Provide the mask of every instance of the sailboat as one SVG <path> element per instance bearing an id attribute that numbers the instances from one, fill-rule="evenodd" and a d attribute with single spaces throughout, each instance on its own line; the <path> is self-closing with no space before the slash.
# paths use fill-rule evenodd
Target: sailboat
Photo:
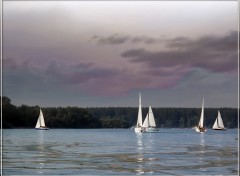
<path id="1" fill-rule="evenodd" d="M 159 130 L 160 129 L 156 127 L 156 125 L 153 113 L 151 106 L 149 106 L 149 110 L 143 124 L 143 126 L 146 130 L 146 132 L 158 132 Z"/>
<path id="2" fill-rule="evenodd" d="M 139 102 L 138 115 L 137 124 L 134 129 L 136 133 L 139 133 L 146 132 L 146 129 L 142 127 L 142 114 L 141 99 L 141 94 L 139 91 Z"/>
<path id="3" fill-rule="evenodd" d="M 40 130 L 49 130 L 49 128 L 45 126 L 45 123 L 43 114 L 41 109 L 40 108 L 40 112 L 37 123 L 35 127 L 35 129 Z"/>
<path id="4" fill-rule="evenodd" d="M 218 115 L 212 128 L 214 130 L 226 130 L 226 128 L 224 126 L 223 121 L 221 116 L 220 111 L 218 111 Z"/>
<path id="5" fill-rule="evenodd" d="M 204 100 L 203 98 L 202 107 L 201 114 L 199 123 L 197 124 L 199 125 L 194 128 L 196 131 L 196 132 L 200 132 L 201 133 L 206 132 L 206 128 L 204 126 Z"/>

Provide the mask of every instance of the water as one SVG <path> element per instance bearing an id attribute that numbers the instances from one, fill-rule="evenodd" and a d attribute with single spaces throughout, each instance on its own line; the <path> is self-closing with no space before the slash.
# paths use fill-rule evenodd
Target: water
<path id="1" fill-rule="evenodd" d="M 238 133 L 237 129 L 229 129 L 226 131 L 214 131 L 209 129 L 206 133 L 200 134 L 191 129 L 160 129 L 159 133 L 136 134 L 133 129 L 51 129 L 47 131 L 39 131 L 32 129 L 3 129 L 3 174 L 6 175 L 91 175 L 220 175 L 238 175 Z"/>

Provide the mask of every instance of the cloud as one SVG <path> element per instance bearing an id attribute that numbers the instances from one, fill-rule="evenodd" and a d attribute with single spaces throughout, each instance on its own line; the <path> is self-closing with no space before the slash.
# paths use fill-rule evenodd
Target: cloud
<path id="1" fill-rule="evenodd" d="M 94 35 L 92 38 L 92 40 L 95 40 L 98 44 L 105 45 L 116 45 L 129 43 L 134 44 L 141 44 L 139 43 L 148 44 L 153 44 L 162 43 L 164 40 L 160 38 L 145 36 L 146 35 L 136 36 L 124 35 L 122 34 L 116 33 L 107 37 L 100 36 Z"/>
<path id="2" fill-rule="evenodd" d="M 125 35 L 123 35 L 121 36 L 116 33 L 108 37 L 93 36 L 92 39 L 97 41 L 99 44 L 103 44 L 107 45 L 105 44 L 114 45 L 121 44 L 127 42 L 129 40 L 129 36 Z"/>
<path id="3" fill-rule="evenodd" d="M 146 63 L 149 67 L 154 68 L 166 67 L 181 66 L 187 68 L 193 67 L 202 68 L 214 72 L 231 72 L 237 70 L 237 33 L 238 32 L 234 31 L 225 36 L 207 36 L 199 38 L 194 40 L 189 38 L 184 37 L 180 37 L 166 40 L 167 50 L 155 51 L 151 51 L 144 48 L 131 49 L 122 53 L 121 56 L 127 58 L 134 63 Z"/>
<path id="4" fill-rule="evenodd" d="M 113 96 L 126 95 L 133 90 L 137 90 L 166 88 L 174 85 L 181 77 L 180 75 L 185 73 L 179 70 L 177 76 L 175 69 L 181 69 L 176 67 L 166 69 L 156 70 L 148 70 L 148 68 L 139 70 L 132 68 L 131 69 L 117 66 L 115 67 L 106 66 L 104 67 L 92 62 L 80 62 L 70 63 L 66 61 L 50 59 L 43 65 L 35 67 L 37 60 L 28 60 L 13 58 L 4 58 L 4 87 L 7 92 L 11 90 L 11 94 L 18 93 L 18 92 L 22 94 L 29 92 L 36 92 L 39 94 L 49 92 L 53 93 L 57 90 L 73 92 L 83 92 L 90 95 L 98 95 Z"/>
<path id="5" fill-rule="evenodd" d="M 21 93 L 29 92 L 33 92 L 37 91 L 39 93 L 47 91 L 61 90 L 78 91 L 82 91 L 90 93 L 90 94 L 99 93 L 99 94 L 105 92 L 106 95 L 115 93 L 119 90 L 113 90 L 108 93 L 109 90 L 112 89 L 119 79 L 118 76 L 120 73 L 118 69 L 105 67 L 101 67 L 93 63 L 89 62 L 85 62 L 69 63 L 64 61 L 49 59 L 48 63 L 39 67 L 34 67 L 36 60 L 20 60 L 16 58 L 5 58 L 3 61 L 3 67 L 4 74 L 3 78 L 5 90 L 10 90 L 16 93 L 20 90 L 22 90 Z"/>

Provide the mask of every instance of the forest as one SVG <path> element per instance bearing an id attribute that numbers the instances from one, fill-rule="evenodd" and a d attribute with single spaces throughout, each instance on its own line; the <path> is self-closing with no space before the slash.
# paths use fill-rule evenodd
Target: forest
<path id="1" fill-rule="evenodd" d="M 138 107 L 91 107 L 87 108 L 75 107 L 41 107 L 44 115 L 46 125 L 51 128 L 130 128 L 136 124 L 138 111 Z M 196 125 L 197 125 L 200 118 L 201 108 L 174 108 L 152 107 L 152 108 L 157 126 L 161 128 L 191 128 Z M 40 108 L 39 106 L 31 106 L 25 105 L 17 106 L 13 105 L 8 97 L 4 96 L 2 98 L 2 128 L 34 128 L 38 119 Z M 207 128 L 211 128 L 217 116 L 218 109 L 220 111 L 226 128 L 238 128 L 238 108 L 205 108 L 205 125 Z M 149 108 L 143 106 L 142 110 L 144 119 Z"/>

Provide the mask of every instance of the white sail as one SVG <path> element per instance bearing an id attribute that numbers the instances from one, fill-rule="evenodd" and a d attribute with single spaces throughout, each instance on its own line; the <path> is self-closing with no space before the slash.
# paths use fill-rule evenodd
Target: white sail
<path id="1" fill-rule="evenodd" d="M 152 127 L 156 127 L 156 125 L 154 117 L 153 112 L 151 108 L 151 106 L 149 106 L 149 114 L 148 112 L 149 116 L 149 126 Z"/>
<path id="2" fill-rule="evenodd" d="M 146 117 L 142 126 L 143 127 L 147 128 L 148 126 L 149 128 L 149 112 L 146 116 Z"/>
<path id="3" fill-rule="evenodd" d="M 37 123 L 35 127 L 35 128 L 44 127 L 45 127 L 45 123 L 43 114 L 40 108 L 40 112 Z"/>
<path id="4" fill-rule="evenodd" d="M 40 118 L 38 118 L 37 123 L 35 127 L 35 128 L 39 128 L 40 126 Z"/>
<path id="5" fill-rule="evenodd" d="M 224 128 L 224 126 L 223 121 L 219 110 L 218 112 L 218 125 L 220 128 Z"/>
<path id="6" fill-rule="evenodd" d="M 215 121 L 215 122 L 212 128 L 214 129 L 218 129 L 218 124 L 217 120 L 218 122 L 217 117 Z"/>
<path id="7" fill-rule="evenodd" d="M 213 126 L 213 129 L 224 129 L 224 126 L 223 121 L 221 117 L 220 111 L 218 111 L 218 115 Z"/>
<path id="8" fill-rule="evenodd" d="M 140 126 L 141 128 L 142 124 L 142 113 L 141 100 L 141 94 L 139 91 L 139 104 L 138 115 L 137 126 Z"/>
<path id="9" fill-rule="evenodd" d="M 45 123 L 43 114 L 41 108 L 40 111 L 40 116 L 39 114 L 40 122 L 40 126 L 45 127 Z"/>
<path id="10" fill-rule="evenodd" d="M 201 132 L 199 133 L 206 132 L 207 131 L 205 127 L 204 126 L 204 99 L 203 97 L 202 107 L 200 119 L 198 125 L 193 128 L 194 130 L 195 128 L 196 132 Z"/>
<path id="11" fill-rule="evenodd" d="M 156 127 L 155 119 L 154 118 L 153 112 L 151 108 L 151 106 L 149 106 L 149 109 L 148 114 L 147 114 L 143 124 L 143 127 L 147 128 L 148 127 Z"/>
<path id="12" fill-rule="evenodd" d="M 138 115 L 137 124 L 135 128 L 134 129 L 136 133 L 141 133 L 146 132 L 146 129 L 142 127 L 143 123 L 142 125 L 142 114 L 141 99 L 141 94 L 139 91 L 139 104 Z"/>
<path id="13" fill-rule="evenodd" d="M 200 119 L 198 126 L 202 128 L 203 128 L 204 120 L 204 100 L 203 98 L 202 107 Z"/>

